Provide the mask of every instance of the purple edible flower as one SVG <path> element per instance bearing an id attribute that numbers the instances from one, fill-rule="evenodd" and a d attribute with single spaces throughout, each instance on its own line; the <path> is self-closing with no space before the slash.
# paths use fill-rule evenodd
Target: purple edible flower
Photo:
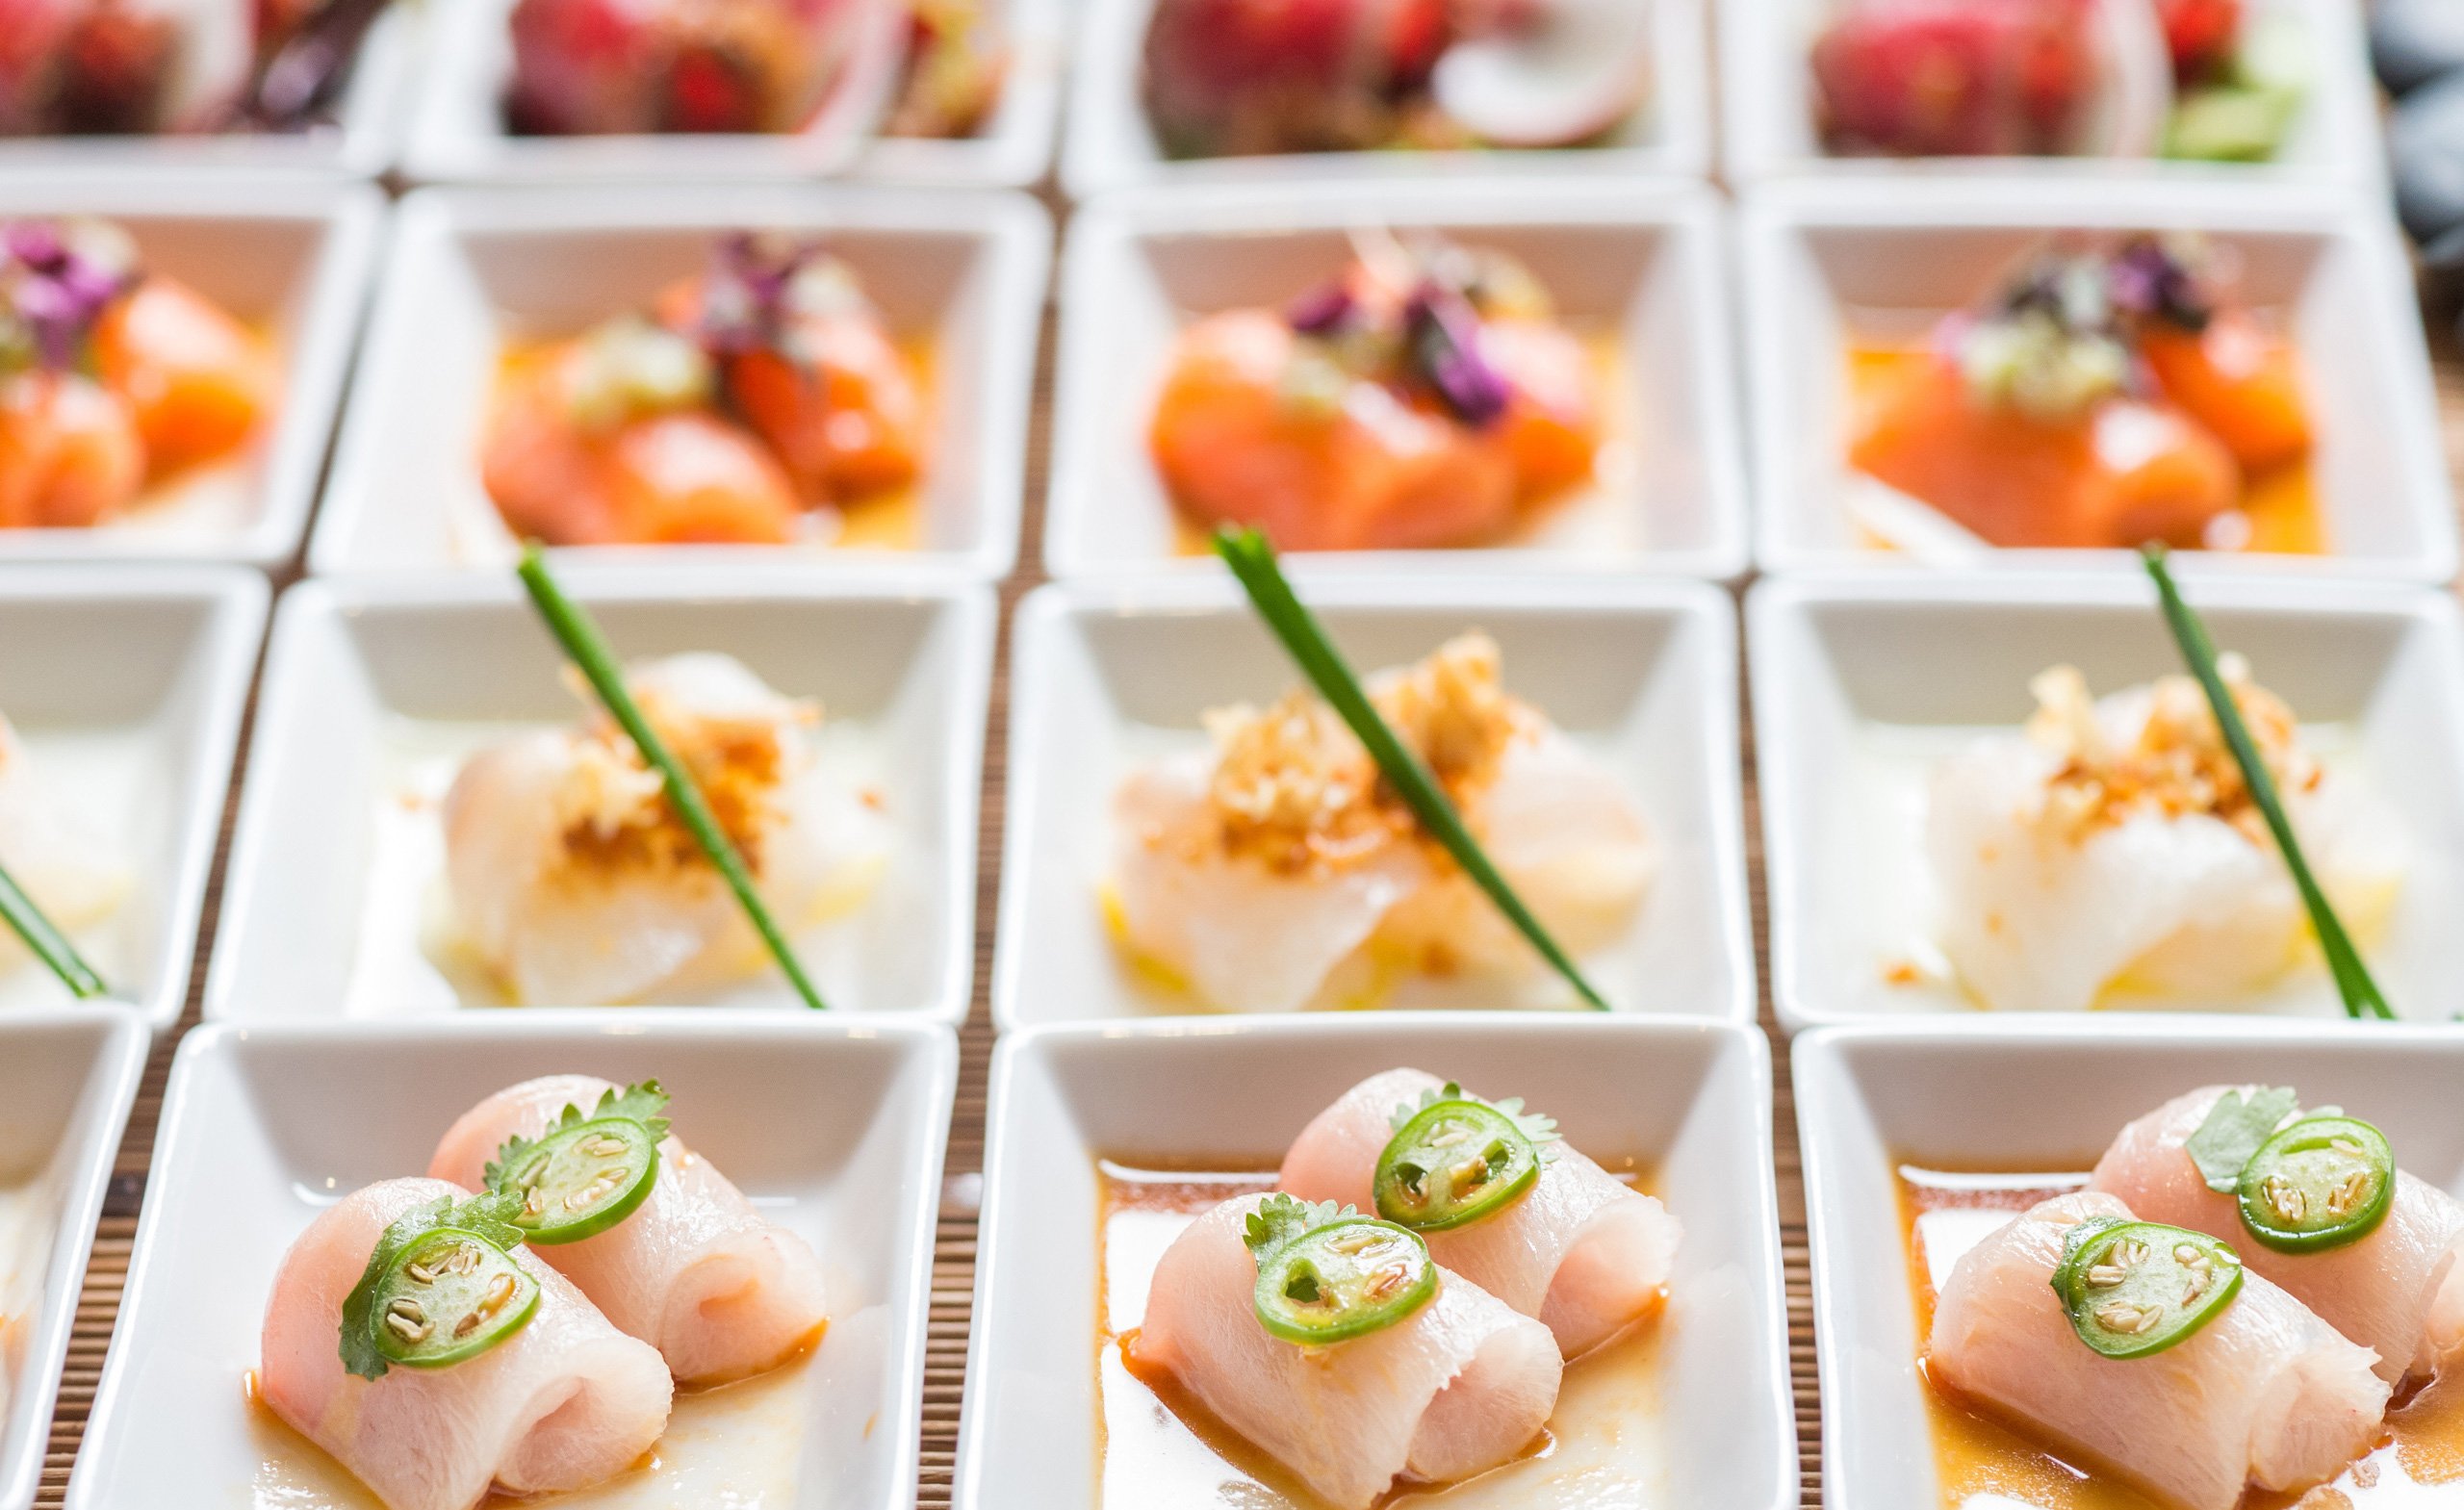
<path id="1" fill-rule="evenodd" d="M 1284 318 L 1289 327 L 1298 334 L 1322 337 L 1335 334 L 1350 321 L 1357 308 L 1355 299 L 1345 283 L 1336 280 L 1301 295 L 1286 307 Z"/>
<path id="2" fill-rule="evenodd" d="M 699 324 L 701 337 L 713 351 L 727 355 L 781 347 L 788 328 L 792 306 L 791 295 L 798 275 L 821 250 L 815 243 L 783 243 L 741 231 L 723 240 L 715 250 L 713 269 L 705 285 Z"/>
<path id="3" fill-rule="evenodd" d="M 2110 258 L 2108 280 L 2111 299 L 2117 308 L 2137 317 L 2161 319 L 2194 332 L 2203 329 L 2213 315 L 2212 305 L 2195 270 L 2185 260 L 2153 237 L 2137 237 Z"/>
<path id="4" fill-rule="evenodd" d="M 58 371 L 75 366 L 95 322 L 133 281 L 133 274 L 77 250 L 49 221 L 18 220 L 0 227 L 0 279 L 5 279 L 7 313 L 29 335 L 42 365 Z"/>
<path id="5" fill-rule="evenodd" d="M 1512 397 L 1509 381 L 1478 351 L 1479 319 L 1467 300 L 1459 294 L 1433 283 L 1424 283 L 1410 298 L 1404 312 L 1408 360 L 1417 374 L 1461 422 L 1482 428 L 1502 418 Z"/>

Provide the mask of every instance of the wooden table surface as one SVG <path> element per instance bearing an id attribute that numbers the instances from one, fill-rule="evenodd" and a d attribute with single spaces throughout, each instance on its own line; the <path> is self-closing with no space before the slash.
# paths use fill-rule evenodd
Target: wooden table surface
<path id="1" fill-rule="evenodd" d="M 971 1306 L 988 1066 L 993 1038 L 988 1001 L 1005 793 L 1010 640 L 1008 611 L 1021 594 L 1043 579 L 1040 550 L 1042 497 L 1048 458 L 1054 333 L 1048 308 L 1038 376 L 1027 478 L 1022 566 L 1002 588 L 1004 618 L 986 754 L 986 785 L 980 825 L 974 1002 L 961 1036 L 962 1062 L 936 1248 L 928 1328 L 918 1506 L 936 1510 L 949 1503 Z M 79 1306 L 36 1506 L 58 1510 L 90 1410 L 121 1294 L 175 1035 L 156 1046 L 117 1159 Z M 1742 755 L 1756 947 L 1761 983 L 1760 1021 L 1773 1045 L 1778 1192 L 1804 1505 L 1820 1506 L 1820 1434 L 1801 1170 L 1786 1038 L 1777 1032 L 1769 996 L 1768 947 L 1753 735 L 1748 716 Z M 2440 318 L 2432 321 L 2441 418 L 2450 469 L 2464 493 L 2464 357 Z M 179 1032 L 196 1024 L 206 950 L 214 934 L 236 791 L 224 814 L 222 840 L 204 913 L 195 980 Z"/>

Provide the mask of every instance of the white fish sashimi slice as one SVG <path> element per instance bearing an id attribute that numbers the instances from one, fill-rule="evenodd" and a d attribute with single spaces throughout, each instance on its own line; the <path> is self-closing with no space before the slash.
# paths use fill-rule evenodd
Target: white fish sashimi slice
<path id="1" fill-rule="evenodd" d="M 621 1330 L 655 1345 L 679 1382 L 710 1385 L 775 1368 L 808 1343 L 827 1322 L 825 1285 L 819 1261 L 803 1239 L 766 1219 L 712 1164 L 671 1136 L 660 1146 L 659 1167 L 650 1195 L 618 1224 L 581 1241 L 541 1246 L 536 1254 L 573 1282 Z M 590 1113 L 612 1085 L 590 1076 L 546 1077 L 513 1087 L 478 1104 L 449 1130 L 430 1163 L 431 1176 L 476 1186 L 500 1146 L 513 1137 L 535 1138 L 572 1105 Z"/>
<path id="2" fill-rule="evenodd" d="M 2264 1275 L 2307 1305 L 2346 1337 L 2377 1352 L 2379 1374 L 2392 1384 L 2428 1376 L 2464 1343 L 2464 1272 L 2457 1269 L 2458 1244 L 2464 1242 L 2464 1203 L 2400 1170 L 2388 1213 L 2376 1229 L 2355 1242 L 2306 1254 L 2282 1253 L 2251 1240 L 2240 1219 L 2236 1198 L 2210 1189 L 2185 1147 L 2228 1087 L 2213 1086 L 2184 1094 L 2127 1125 L 2098 1163 L 2089 1187 L 2120 1199 L 2143 1218 L 2208 1233 L 2233 1245 L 2251 1272 Z"/>
<path id="3" fill-rule="evenodd" d="M 446 1369 L 395 1368 L 374 1382 L 345 1373 L 338 1350 L 341 1309 L 388 1224 L 415 1207 L 467 1190 L 434 1180 L 401 1179 L 368 1187 L 322 1213 L 291 1247 L 275 1278 L 263 1330 L 260 1391 L 270 1409 L 352 1472 L 393 1510 L 470 1510 L 494 1488 L 525 1495 L 583 1488 L 627 1471 L 656 1442 L 669 1417 L 673 1384 L 655 1350 L 615 1329 L 575 1287 L 524 1247 L 512 1255 L 541 1285 L 540 1302 L 529 1322 L 484 1354 Z"/>
<path id="4" fill-rule="evenodd" d="M 110 847 L 56 801 L 31 761 L 22 743 L 5 718 L 0 718 L 0 862 L 56 927 L 70 931 L 90 926 L 110 915 L 125 898 L 130 884 L 127 871 L 110 857 Z M 0 968 L 23 962 L 26 953 L 13 933 L 0 928 Z"/>
<path id="5" fill-rule="evenodd" d="M 1561 947 L 1579 955 L 1610 945 L 1627 931 L 1654 878 L 1657 861 L 1647 826 L 1616 778 L 1561 731 L 1542 726 L 1518 733 L 1502 754 L 1494 780 L 1475 797 L 1466 816 L 1495 864 Z M 1545 961 L 1470 878 L 1450 865 L 1387 917 L 1379 938 L 1437 973 L 1528 974 L 1543 970 Z"/>
<path id="6" fill-rule="evenodd" d="M 1116 793 L 1116 873 L 1122 924 L 1131 948 L 1180 978 L 1210 1006 L 1236 1011 L 1289 1011 L 1311 1005 L 1331 974 L 1366 943 L 1389 909 L 1424 883 L 1427 863 L 1409 845 L 1390 844 L 1373 856 L 1327 875 L 1281 875 L 1253 859 L 1225 856 L 1219 847 L 1186 839 L 1206 826 L 1213 756 L 1195 753 L 1136 771 Z"/>
<path id="7" fill-rule="evenodd" d="M 2107 1193 L 2080 1192 L 2044 1202 L 2008 1223 L 1958 1260 L 1938 1300 L 1928 1368 L 1937 1382 L 2064 1448 L 2112 1470 L 2178 1510 L 2235 1510 L 2248 1485 L 2289 1494 L 2328 1479 L 2374 1444 L 2390 1388 L 2373 1369 L 2374 1354 L 2346 1339 L 2266 1277 L 2250 1272 L 2234 1299 L 2196 1333 L 2165 1351 L 2128 1361 L 2106 1358 L 2080 1343 L 2050 1283 L 2069 1229 L 2093 1217 L 2131 1218 L 2132 1211 Z"/>
<path id="8" fill-rule="evenodd" d="M 1326 1347 L 1307 1348 L 1267 1334 L 1252 1309 L 1256 1267 L 1243 1238 L 1246 1218 L 1266 1197 L 1254 1195 L 1224 1202 L 1186 1228 L 1157 1265 L 1135 1351 L 1140 1365 L 1163 1368 L 1222 1421 L 1289 1470 L 1337 1510 L 1364 1510 L 1401 1478 L 1448 1483 L 1508 1461 L 1534 1440 L 1554 1407 L 1563 1366 L 1547 1329 L 1441 1266 L 1438 1293 L 1411 1317 L 1388 1328 Z"/>
<path id="9" fill-rule="evenodd" d="M 1658 1201 L 1618 1181 L 1577 1149 L 1558 1143 L 1544 1145 L 1550 1156 L 1534 1185 L 1515 1202 L 1489 1217 L 1462 1228 L 1423 1234 L 1434 1259 L 1551 1329 L 1564 1357 L 1576 1357 L 1660 1308 L 1682 1228 Z M 1373 1212 L 1374 1167 L 1392 1135 L 1394 1114 L 1445 1083 L 1417 1069 L 1397 1069 L 1370 1077 L 1319 1114 L 1292 1144 L 1278 1177 L 1279 1188 L 1305 1200 L 1345 1202 Z"/>

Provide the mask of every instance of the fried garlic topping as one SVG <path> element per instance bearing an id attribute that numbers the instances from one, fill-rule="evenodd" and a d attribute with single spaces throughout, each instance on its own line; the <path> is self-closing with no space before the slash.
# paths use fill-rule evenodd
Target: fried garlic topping
<path id="1" fill-rule="evenodd" d="M 2255 844 L 2271 844 L 2266 826 L 2199 683 L 2185 675 L 2160 678 L 2149 688 L 2146 719 L 2126 742 L 2112 738 L 2081 674 L 2067 665 L 2048 669 L 2030 683 L 2040 706 L 2026 727 L 2027 737 L 2064 761 L 2049 780 L 2040 820 L 2071 840 L 2143 813 L 2170 818 L 2200 813 L 2230 823 Z M 2265 764 L 2280 790 L 2289 794 L 2315 790 L 2323 776 L 2315 759 L 2298 745 L 2296 718 L 2283 701 L 2251 680 L 2247 662 L 2228 653 L 2220 659 L 2220 669 Z"/>

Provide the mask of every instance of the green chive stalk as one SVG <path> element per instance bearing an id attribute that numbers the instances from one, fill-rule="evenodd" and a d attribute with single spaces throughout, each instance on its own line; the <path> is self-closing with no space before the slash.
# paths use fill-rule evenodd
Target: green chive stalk
<path id="1" fill-rule="evenodd" d="M 2188 666 L 2202 687 L 2222 734 L 2292 875 L 2349 1017 L 2392 1020 L 2396 1017 L 2308 864 L 2272 777 L 2219 670 L 2218 654 L 2200 618 L 2187 605 L 2170 573 L 2162 548 L 2150 547 L 2143 551 L 2143 562 L 2157 588 L 2168 624 Z"/>
<path id="2" fill-rule="evenodd" d="M 721 826 L 692 777 L 647 720 L 625 685 L 622 668 L 596 623 L 553 579 L 539 546 L 527 542 L 518 573 L 545 622 L 605 707 L 636 746 L 646 762 L 660 774 L 668 801 L 725 882 L 807 1007 L 823 1011 L 827 1006 L 756 888 L 748 867 Z"/>
<path id="3" fill-rule="evenodd" d="M 1358 679 L 1282 574 L 1274 551 L 1260 530 L 1218 528 L 1212 543 L 1247 594 L 1256 610 L 1318 691 L 1366 747 L 1387 781 L 1431 835 L 1592 1010 L 1608 1011 L 1610 1007 L 1516 893 L 1484 852 L 1425 765 L 1394 732 L 1374 707 Z"/>
<path id="4" fill-rule="evenodd" d="M 54 972 L 77 999 L 94 999 L 108 995 L 108 988 L 98 974 L 84 960 L 67 937 L 44 914 L 6 870 L 0 866 L 0 916 L 37 958 Z"/>

